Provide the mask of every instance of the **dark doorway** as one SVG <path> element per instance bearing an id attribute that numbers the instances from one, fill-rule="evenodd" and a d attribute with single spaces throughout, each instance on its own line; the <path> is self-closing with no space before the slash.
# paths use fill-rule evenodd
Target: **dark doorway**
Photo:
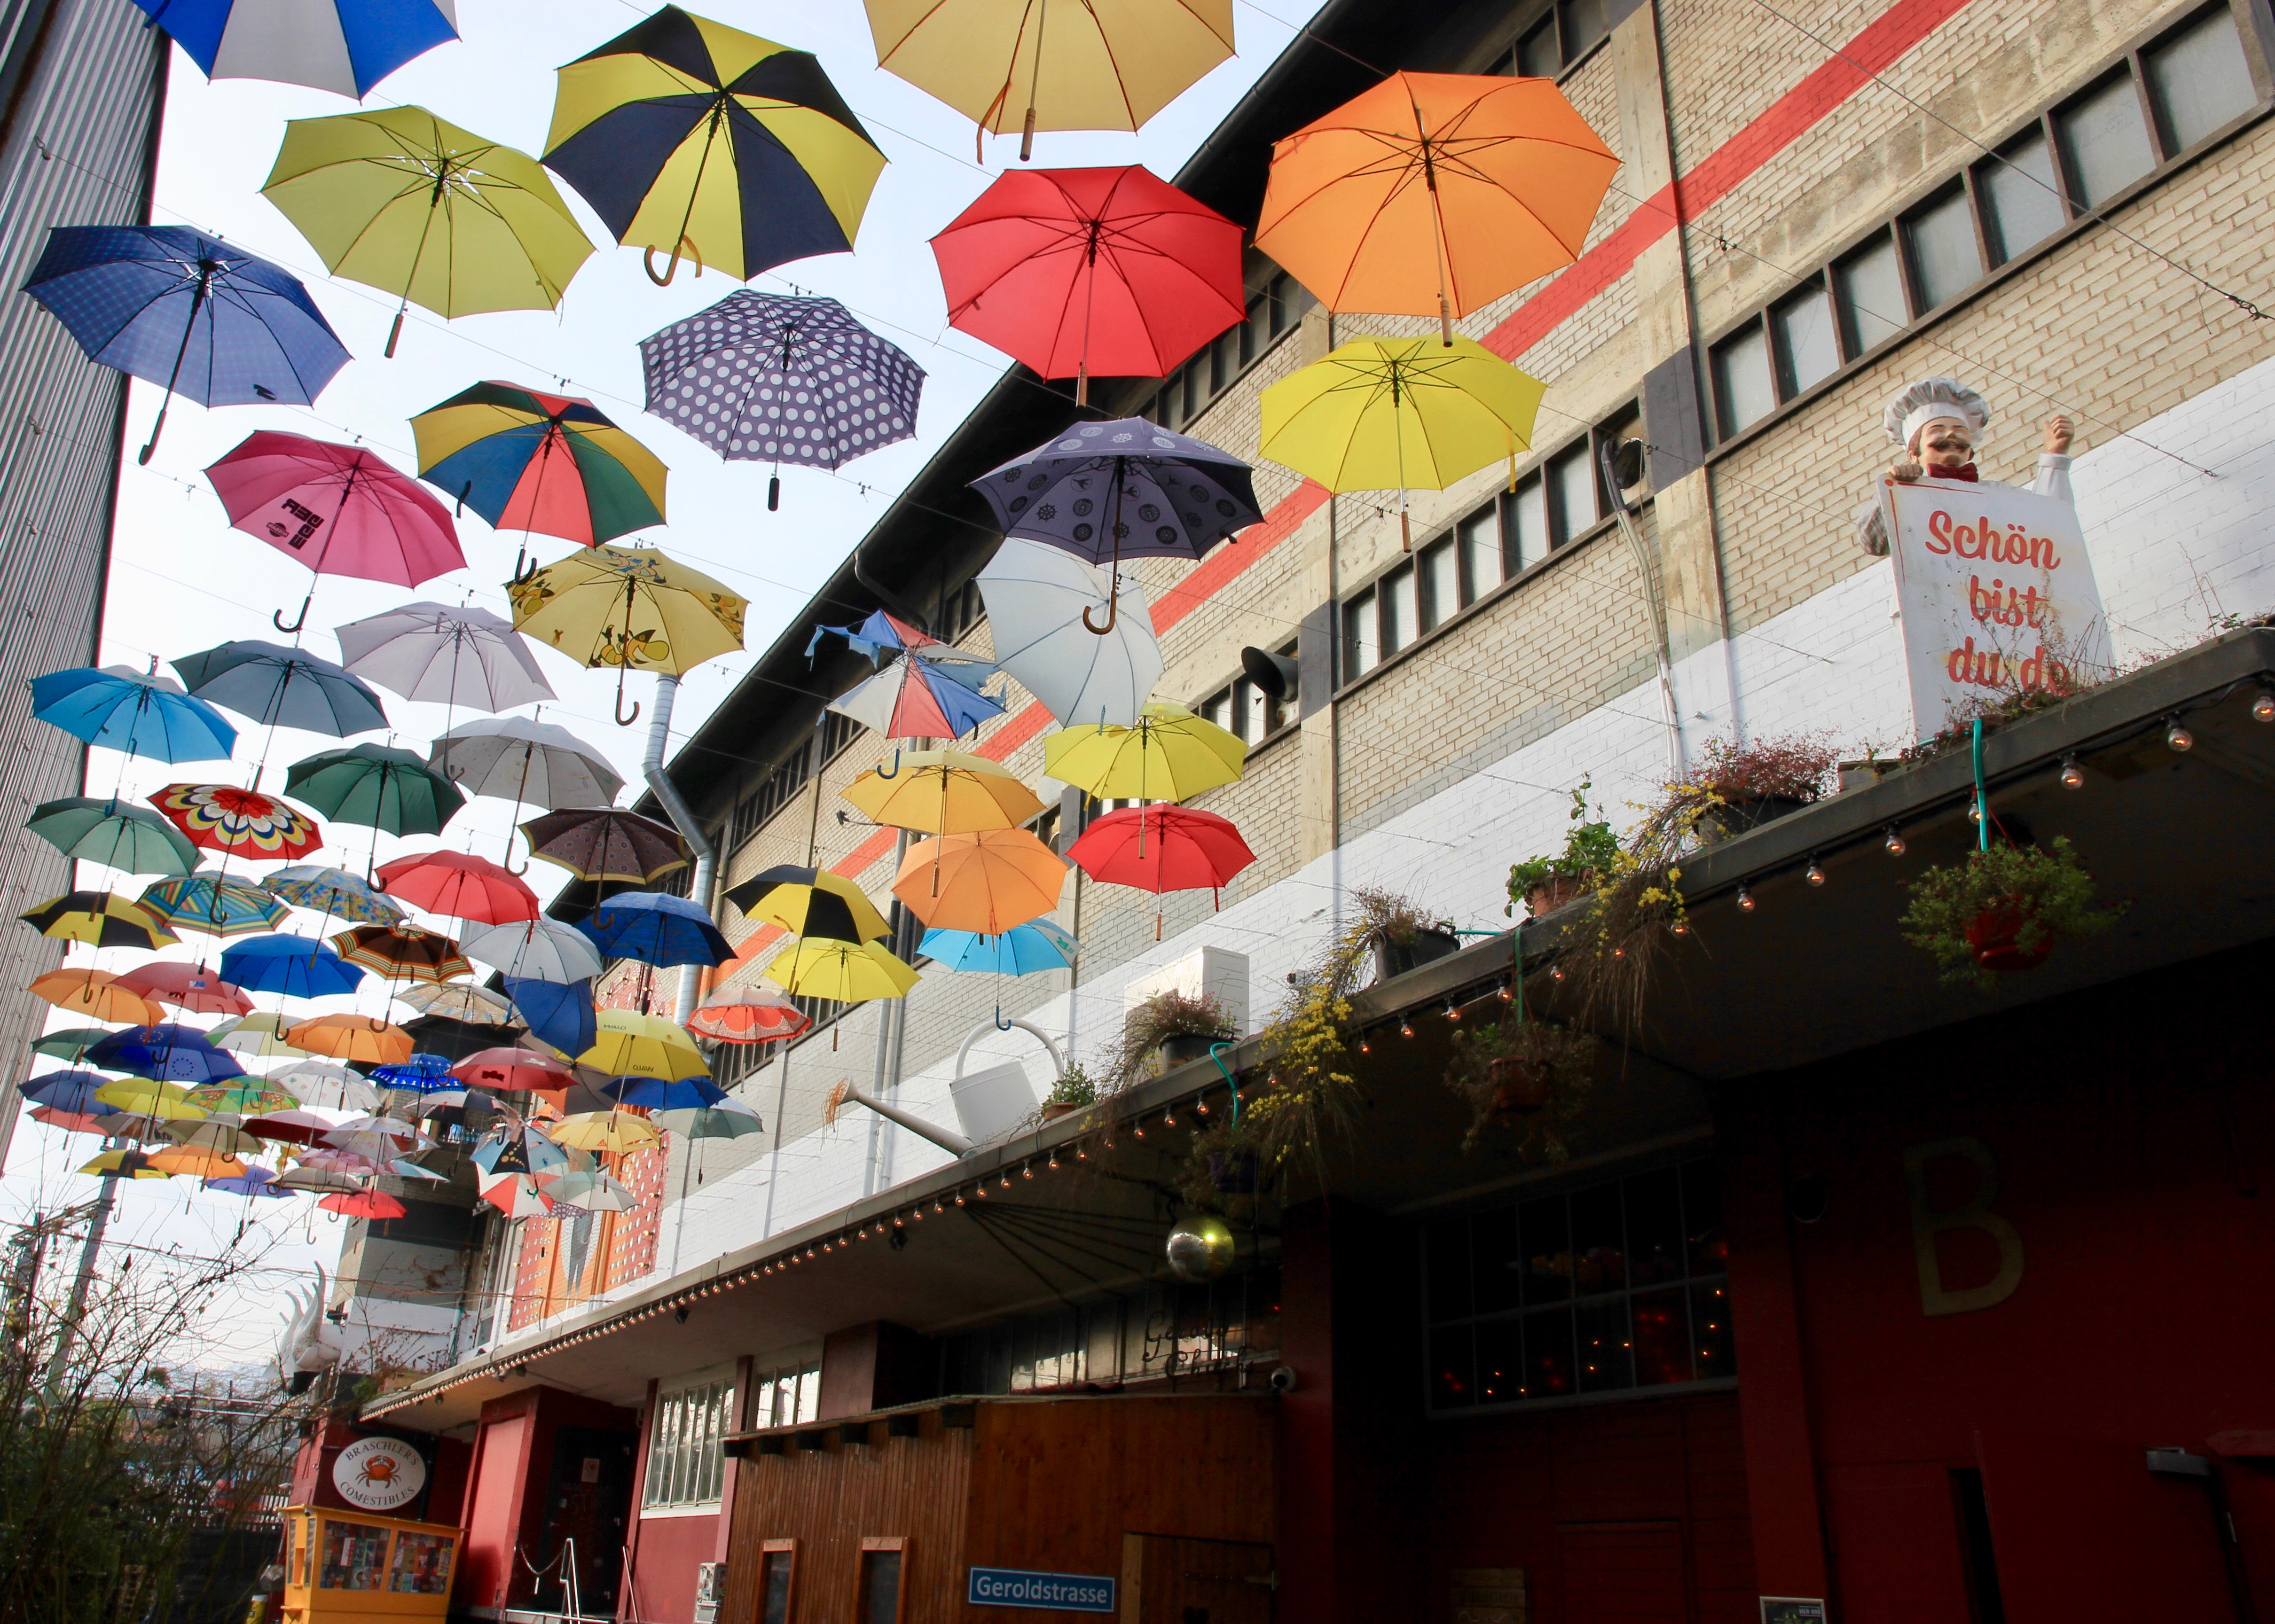
<path id="1" fill-rule="evenodd" d="M 567 1613 L 572 1605 L 583 1618 L 612 1618 L 616 1613 L 634 1467 L 636 1433 L 565 1424 L 556 1430 L 543 1522 L 533 1564 L 541 1570 L 532 1603 L 538 1610 Z M 575 1595 L 568 1595 L 565 1579 L 571 1562 L 563 1559 L 564 1549 L 573 1551 Z"/>

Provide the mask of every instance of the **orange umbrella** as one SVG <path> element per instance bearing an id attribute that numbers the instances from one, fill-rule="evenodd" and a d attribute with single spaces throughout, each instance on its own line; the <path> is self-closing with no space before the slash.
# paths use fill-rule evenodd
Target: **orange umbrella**
<path id="1" fill-rule="evenodd" d="M 1057 904 L 1068 865 L 1028 829 L 989 829 L 919 841 L 909 848 L 893 887 L 895 893 L 926 925 L 997 935 L 1053 910 Z"/>
<path id="2" fill-rule="evenodd" d="M 1443 340 L 1452 342 L 1451 321 L 1576 260 L 1619 161 L 1549 79 L 1400 72 L 1276 144 L 1254 245 L 1334 310 L 1440 316 Z"/>
<path id="3" fill-rule="evenodd" d="M 56 1007 L 97 1020 L 143 1026 L 158 1025 L 167 1019 L 162 1008 L 129 987 L 118 986 L 116 976 L 96 969 L 64 968 L 43 974 L 29 984 L 28 991 Z"/>
<path id="4" fill-rule="evenodd" d="M 147 1165 L 168 1175 L 191 1175 L 211 1178 L 243 1176 L 248 1168 L 241 1159 L 227 1152 L 203 1146 L 182 1146 L 150 1152 Z"/>
<path id="5" fill-rule="evenodd" d="M 355 1063 L 402 1064 L 409 1060 L 415 1047 L 412 1038 L 400 1028 L 362 1015 L 325 1015 L 289 1029 L 284 1035 L 285 1042 L 310 1053 Z"/>

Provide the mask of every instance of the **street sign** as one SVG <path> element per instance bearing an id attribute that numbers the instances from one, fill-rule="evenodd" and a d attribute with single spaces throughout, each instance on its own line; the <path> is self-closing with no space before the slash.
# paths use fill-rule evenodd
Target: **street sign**
<path id="1" fill-rule="evenodd" d="M 966 1605 L 1110 1614 L 1117 1610 L 1117 1580 L 1109 1576 L 974 1567 L 970 1567 Z"/>

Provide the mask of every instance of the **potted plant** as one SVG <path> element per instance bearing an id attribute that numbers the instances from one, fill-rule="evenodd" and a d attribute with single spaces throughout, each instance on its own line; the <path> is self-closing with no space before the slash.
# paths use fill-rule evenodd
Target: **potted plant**
<path id="1" fill-rule="evenodd" d="M 1095 1104 L 1098 1098 L 1098 1084 L 1079 1062 L 1069 1065 L 1040 1107 L 1040 1120 L 1047 1123 Z"/>
<path id="2" fill-rule="evenodd" d="M 1591 1084 L 1598 1040 L 1588 1033 L 1519 1016 L 1455 1033 L 1447 1084 L 1472 1107 L 1472 1122 L 1464 1139 L 1464 1149 L 1473 1148 L 1488 1129 L 1500 1123 L 1517 1126 L 1528 1144 L 1537 1138 L 1552 1157 L 1561 1157 L 1564 1144 L 1554 1129 L 1577 1114 Z"/>
<path id="3" fill-rule="evenodd" d="M 1710 842 L 1735 835 L 1798 810 L 1818 797 L 1836 763 L 1837 752 L 1823 736 L 1795 734 L 1744 743 L 1721 738 L 1708 740 L 1691 774 L 1678 793 L 1701 804 L 1700 834 Z"/>
<path id="4" fill-rule="evenodd" d="M 1232 1041 L 1236 1036 L 1231 1019 L 1217 999 L 1206 994 L 1196 996 L 1172 990 L 1154 994 L 1127 1013 L 1121 1045 L 1115 1053 L 1109 1079 L 1116 1091 L 1146 1076 L 1154 1076 L 1206 1056 L 1215 1043 Z"/>
<path id="5" fill-rule="evenodd" d="M 1929 953 L 1942 969 L 1942 979 L 1992 989 L 2001 976 L 2028 970 L 2044 961 L 2059 939 L 2096 935 L 2111 928 L 2121 910 L 2094 907 L 2095 884 L 2064 837 L 2044 847 L 2000 844 L 1973 852 L 1960 865 L 1931 867 L 1910 886 L 1911 902 L 1902 919 L 1906 941 Z"/>
<path id="6" fill-rule="evenodd" d="M 1592 783 L 1585 777 L 1573 793 L 1573 806 L 1568 817 L 1571 826 L 1561 852 L 1537 857 L 1513 865 L 1508 879 L 1509 914 L 1522 903 L 1531 918 L 1541 918 L 1596 889 L 1611 870 L 1621 849 L 1608 820 L 1599 815 L 1591 819 L 1585 797 Z"/>
<path id="7" fill-rule="evenodd" d="M 1382 890 L 1361 888 L 1349 894 L 1358 916 L 1356 924 L 1364 937 L 1375 965 L 1374 981 L 1387 980 L 1457 951 L 1462 942 L 1451 920 L 1429 920 L 1407 898 Z"/>

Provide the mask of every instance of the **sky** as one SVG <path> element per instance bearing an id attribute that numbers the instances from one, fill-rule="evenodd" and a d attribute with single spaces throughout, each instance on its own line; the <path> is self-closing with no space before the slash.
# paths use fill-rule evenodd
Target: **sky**
<path id="1" fill-rule="evenodd" d="M 568 185 L 560 188 L 596 246 L 555 311 L 478 315 L 450 322 L 412 306 L 394 359 L 380 359 L 397 302 L 389 293 L 325 276 L 318 254 L 261 191 L 289 119 L 344 114 L 354 104 L 325 92 L 255 80 L 208 81 L 178 49 L 174 53 L 153 221 L 205 229 L 298 274 L 354 356 L 311 406 L 205 409 L 177 400 L 149 465 L 135 465 L 162 398 L 150 384 L 133 385 L 100 662 L 146 666 L 237 638 L 291 641 L 271 627 L 272 610 L 291 621 L 311 582 L 300 565 L 231 526 L 202 471 L 257 429 L 366 445 L 407 472 L 416 468 L 408 418 L 483 380 L 498 380 L 588 397 L 669 465 L 668 524 L 641 537 L 748 598 L 747 646 L 767 648 L 1007 366 L 1004 356 L 949 327 L 928 240 L 1017 157 L 1017 137 L 988 138 L 976 162 L 972 125 L 947 106 L 878 67 L 865 15 L 850 0 L 825 7 L 755 0 L 699 0 L 704 16 L 813 53 L 888 158 L 852 253 L 797 261 L 752 279 L 760 291 L 828 294 L 926 371 L 917 436 L 830 472 L 787 469 L 779 512 L 766 511 L 766 465 L 727 462 L 643 411 L 639 340 L 721 299 L 738 285 L 715 271 L 658 288 Z M 418 58 L 375 87 L 365 105 L 422 105 L 453 124 L 534 155 L 544 147 L 557 66 L 623 33 L 647 11 L 631 0 L 480 0 L 459 8 L 463 39 Z M 179 1179 L 120 1183 L 111 1253 L 263 1249 L 217 1312 L 216 1360 L 265 1357 L 285 1312 L 284 1295 L 336 1260 L 342 1222 L 306 1198 L 248 1205 Z M 1234 1 L 1237 51 L 1138 132 L 1046 132 L 1037 137 L 1036 167 L 1141 163 L 1168 178 L 1293 37 L 1308 0 Z M 302 644 L 337 660 L 332 628 L 416 599 L 510 613 L 502 587 L 523 538 L 491 531 L 471 511 L 457 520 L 468 568 L 408 589 L 329 576 L 318 581 Z M 183 777 L 281 787 L 289 764 L 342 740 L 246 727 L 233 764 L 165 765 L 94 752 L 88 792 L 139 797 Z M 97 1142 L 23 1121 L 0 1180 L 0 1220 L 93 1195 L 94 1184 L 72 1173 Z M 540 655 L 557 697 L 540 718 L 565 727 L 612 761 L 634 797 L 647 727 L 614 724 L 615 679 Z M 435 845 L 501 857 L 516 819 L 509 801 L 472 800 L 438 839 L 377 837 L 376 860 Z M 673 728 L 675 746 L 725 697 L 752 656 L 740 652 L 686 674 Z M 358 736 L 424 752 L 455 715 L 383 693 L 393 732 Z M 339 842 L 310 857 L 360 871 L 373 853 L 369 831 L 342 824 Z M 121 971 L 146 956 L 74 948 L 71 963 Z M 147 881 L 82 865 L 78 884 L 135 893 Z M 379 1013 L 376 992 L 314 1006 Z M 566 875 L 535 863 L 527 880 L 547 896 Z M 571 552 L 571 543 L 538 536 L 533 548 L 547 563 Z M 632 676 L 625 697 L 652 704 L 653 677 Z M 192 937 L 162 956 L 192 959 L 209 938 Z M 299 914 L 287 928 L 314 934 L 321 921 Z"/>

